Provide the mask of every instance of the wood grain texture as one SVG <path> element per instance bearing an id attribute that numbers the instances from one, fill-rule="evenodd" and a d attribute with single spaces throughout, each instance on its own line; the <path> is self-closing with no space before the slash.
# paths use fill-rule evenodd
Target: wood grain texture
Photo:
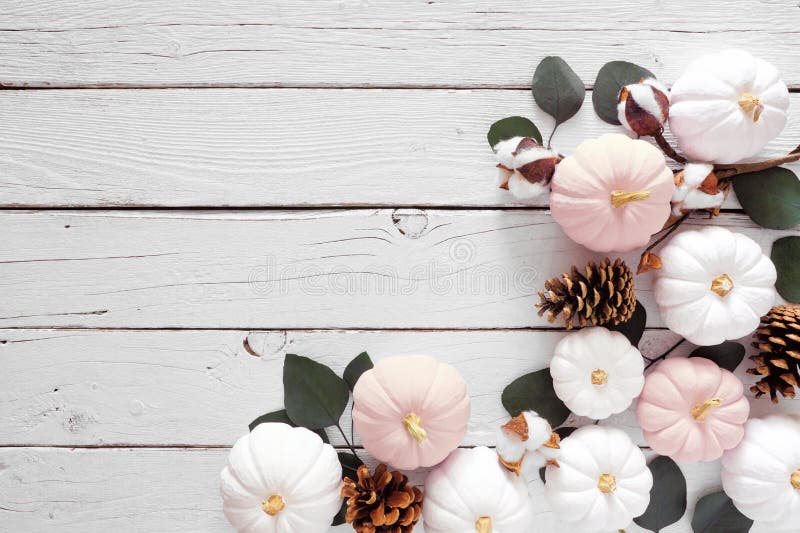
<path id="1" fill-rule="evenodd" d="M 485 138 L 490 124 L 503 117 L 520 114 L 532 117 L 547 135 L 553 120 L 538 109 L 528 91 L 364 90 L 207 90 L 106 90 L 0 91 L 0 112 L 5 123 L 0 135 L 0 207 L 17 206 L 242 206 L 320 206 L 343 205 L 418 206 L 547 206 L 547 197 L 525 204 L 493 186 L 496 162 Z M 554 138 L 554 148 L 567 155 L 583 140 L 622 129 L 598 120 L 588 98 L 577 116 L 560 127 Z M 764 157 L 786 154 L 800 142 L 800 121 L 791 121 L 786 130 L 764 150 Z M 800 94 L 793 94 L 793 108 L 800 108 Z"/>
<path id="2" fill-rule="evenodd" d="M 5 245 L 0 251 L 0 275 L 4 292 L 0 305 L 0 326 L 53 326 L 163 328 L 512 328 L 549 326 L 535 311 L 536 295 L 547 279 L 603 255 L 592 253 L 567 239 L 547 211 L 509 210 L 376 210 L 230 211 L 0 211 L 0 223 L 5 230 Z M 775 238 L 796 233 L 796 229 L 775 231 L 758 228 L 744 215 L 724 214 L 713 220 L 691 219 L 680 230 L 712 224 L 730 227 L 755 239 L 768 253 Z M 663 325 L 654 307 L 650 275 L 638 276 L 636 294 L 649 311 L 651 328 Z M 639 252 L 622 255 L 630 265 L 638 264 Z"/>
<path id="3" fill-rule="evenodd" d="M 488 4 L 472 1 L 460 2 L 347 0 L 332 2 L 305 1 L 274 4 L 245 0 L 213 4 L 163 0 L 148 2 L 146 10 L 134 2 L 92 0 L 84 3 L 16 0 L 6 2 L 0 37 L 0 83 L 10 86 L 35 87 L 100 85 L 105 86 L 406 86 L 527 87 L 534 67 L 545 54 L 559 54 L 569 61 L 586 82 L 591 84 L 602 63 L 619 58 L 637 62 L 670 83 L 700 52 L 739 47 L 769 58 L 780 67 L 790 85 L 800 87 L 800 74 L 795 67 L 793 46 L 800 23 L 800 10 L 794 1 L 762 1 L 741 9 L 722 2 L 699 5 L 691 0 L 630 2 L 621 0 L 599 3 L 548 1 L 529 3 L 501 0 Z"/>
<path id="4" fill-rule="evenodd" d="M 99 450 L 36 448 L 0 448 L 0 520 L 8 531 L 57 531 L 61 533 L 97 533 L 113 530 L 139 533 L 201 531 L 205 533 L 232 532 L 222 513 L 218 485 L 218 476 L 226 461 L 228 449 L 105 449 Z M 687 482 L 688 511 L 678 523 L 663 529 L 661 533 L 685 533 L 691 531 L 690 523 L 696 501 L 704 495 L 720 489 L 719 461 L 682 466 Z M 537 478 L 528 484 L 538 532 L 570 531 L 568 527 L 558 522 L 543 498 L 543 485 Z M 425 470 L 410 474 L 410 480 L 424 487 Z M 330 529 L 331 533 L 347 533 L 352 527 L 345 525 Z M 644 529 L 632 524 L 624 530 L 629 533 L 645 533 Z M 425 533 L 423 524 L 414 528 L 415 533 Z"/>

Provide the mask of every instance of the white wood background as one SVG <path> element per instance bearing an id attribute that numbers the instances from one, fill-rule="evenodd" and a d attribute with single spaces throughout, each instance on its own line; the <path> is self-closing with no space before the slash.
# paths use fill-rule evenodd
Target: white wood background
<path id="1" fill-rule="evenodd" d="M 0 531 L 230 532 L 221 511 L 216 479 L 231 446 L 257 415 L 282 406 L 281 363 L 286 351 L 312 356 L 338 370 L 364 349 L 376 359 L 398 353 L 428 353 L 457 366 L 468 382 L 474 412 L 464 445 L 492 445 L 492 433 L 505 417 L 500 401 L 502 387 L 520 374 L 547 366 L 554 344 L 565 334 L 534 315 L 535 292 L 547 278 L 597 256 L 567 240 L 546 212 L 546 200 L 525 206 L 491 185 L 495 168 L 484 137 L 490 122 L 511 114 L 531 115 L 544 131 L 552 126 L 526 91 L 534 67 L 544 55 L 562 55 L 591 89 L 598 67 L 612 59 L 631 59 L 671 83 L 690 59 L 707 50 L 743 47 L 776 63 L 792 90 L 793 121 L 764 154 L 781 154 L 800 143 L 800 69 L 796 47 L 800 17 L 797 1 L 721 2 L 642 0 L 511 2 L 404 0 L 277 1 L 103 0 L 4 0 L 0 6 L 0 88 L 0 160 L 0 486 Z M 567 154 L 583 139 L 615 129 L 595 118 L 589 101 L 574 119 L 560 128 L 553 144 Z M 717 462 L 682 467 L 689 483 L 689 514 L 666 533 L 690 532 L 691 509 L 699 497 L 720 487 Z M 653 308 L 650 279 L 640 276 L 637 293 L 650 312 L 642 352 L 656 356 L 676 341 Z M 716 222 L 752 236 L 768 253 L 772 240 L 799 230 L 769 231 L 755 227 L 731 198 Z M 563 531 L 542 500 L 541 482 L 529 485 L 542 531 Z M 622 427 L 643 445 L 634 417 L 627 412 L 603 423 Z M 777 410 L 764 402 L 753 402 L 755 415 Z M 800 411 L 800 403 L 783 401 L 778 411 Z M 710 223 L 697 217 L 687 227 Z M 424 471 L 411 476 L 422 484 Z"/>

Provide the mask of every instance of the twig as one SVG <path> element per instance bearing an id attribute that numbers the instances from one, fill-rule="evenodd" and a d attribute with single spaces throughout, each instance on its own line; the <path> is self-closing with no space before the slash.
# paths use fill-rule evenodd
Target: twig
<path id="1" fill-rule="evenodd" d="M 666 232 L 647 247 L 643 252 L 643 254 L 649 252 L 664 240 L 671 234 L 689 217 L 690 213 L 686 213 L 680 218 L 670 226 Z"/>
<path id="2" fill-rule="evenodd" d="M 715 171 L 718 178 L 723 179 L 732 177 L 741 174 L 756 172 L 800 160 L 800 146 L 798 146 L 787 155 L 769 160 L 752 163 L 745 163 L 729 165 L 715 165 Z"/>
<path id="3" fill-rule="evenodd" d="M 341 434 L 346 444 L 355 457 L 360 461 L 361 461 L 354 447 L 349 440 L 348 440 L 346 435 L 339 423 L 337 423 L 336 426 Z"/>
<path id="4" fill-rule="evenodd" d="M 668 142 L 663 136 L 663 132 L 659 132 L 653 136 L 656 142 L 663 152 L 669 157 L 679 163 L 686 163 L 687 159 L 683 156 L 677 153 L 677 152 Z"/>
<path id="5" fill-rule="evenodd" d="M 683 343 L 684 343 L 686 339 L 682 339 L 671 347 L 665 352 L 659 356 L 653 359 L 648 359 L 649 363 L 645 366 L 645 370 L 649 369 L 655 363 L 664 359 L 673 351 Z"/>

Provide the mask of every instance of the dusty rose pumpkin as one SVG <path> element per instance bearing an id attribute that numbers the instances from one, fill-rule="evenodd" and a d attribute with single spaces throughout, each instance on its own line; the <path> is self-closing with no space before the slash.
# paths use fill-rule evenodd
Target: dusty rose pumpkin
<path id="1" fill-rule="evenodd" d="M 465 382 L 455 368 L 427 356 L 397 356 L 381 360 L 361 376 L 354 389 L 353 422 L 366 450 L 378 460 L 399 469 L 413 469 L 436 465 L 458 446 L 466 433 L 470 410 L 470 405 Z"/>
<path id="2" fill-rule="evenodd" d="M 743 394 L 743 384 L 733 373 L 704 358 L 686 358 L 676 357 L 661 362 L 647 377 L 637 405 L 637 417 L 646 441 L 658 454 L 668 456 L 678 461 L 690 463 L 717 459 L 727 450 L 738 445 L 744 434 L 744 426 L 749 414 L 750 406 Z"/>
<path id="3" fill-rule="evenodd" d="M 592 250 L 602 252 L 626 252 L 645 245 L 652 235 L 662 228 L 670 213 L 670 202 L 674 187 L 673 174 L 666 165 L 664 155 L 656 148 L 643 140 L 634 140 L 622 134 L 608 134 L 599 138 L 585 141 L 579 145 L 573 154 L 560 162 L 551 183 L 550 207 L 553 217 L 570 239 Z"/>

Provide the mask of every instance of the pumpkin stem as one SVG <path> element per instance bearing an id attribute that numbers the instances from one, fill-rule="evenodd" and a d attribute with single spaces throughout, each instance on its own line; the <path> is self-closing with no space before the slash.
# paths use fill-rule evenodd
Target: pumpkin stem
<path id="1" fill-rule="evenodd" d="M 794 489 L 799 490 L 800 490 L 800 469 L 799 469 L 792 473 L 790 480 L 792 485 Z"/>
<path id="2" fill-rule="evenodd" d="M 478 533 L 492 533 L 493 528 L 492 523 L 491 517 L 487 516 L 482 516 L 478 518 L 475 524 L 475 528 Z"/>
<path id="3" fill-rule="evenodd" d="M 617 487 L 616 480 L 615 476 L 605 473 L 599 477 L 597 485 L 598 488 L 602 493 L 607 494 L 615 491 Z"/>
<path id="4" fill-rule="evenodd" d="M 416 413 L 410 413 L 401 420 L 409 433 L 417 442 L 421 443 L 427 439 L 427 433 L 421 425 L 421 419 Z"/>
<path id="5" fill-rule="evenodd" d="M 598 386 L 603 385 L 608 382 L 608 375 L 606 371 L 602 369 L 598 368 L 591 373 L 591 383 Z"/>
<path id="6" fill-rule="evenodd" d="M 727 274 L 721 274 L 712 281 L 711 287 L 711 291 L 724 298 L 734 287 L 733 281 L 731 279 Z"/>
<path id="7" fill-rule="evenodd" d="M 611 203 L 615 208 L 619 208 L 632 201 L 639 201 L 648 199 L 652 193 L 648 190 L 642 190 L 633 192 L 615 191 L 611 193 Z"/>
<path id="8" fill-rule="evenodd" d="M 691 411 L 692 416 L 699 422 L 704 422 L 706 417 L 710 411 L 720 406 L 722 402 L 722 399 L 717 397 L 718 398 L 712 398 L 708 400 L 701 404 L 699 404 L 692 408 Z"/>
<path id="9" fill-rule="evenodd" d="M 753 121 L 756 122 L 759 120 L 760 116 L 764 109 L 764 106 L 757 97 L 749 93 L 745 92 L 738 98 L 738 104 L 745 113 L 753 113 Z"/>
<path id="10" fill-rule="evenodd" d="M 280 495 L 272 495 L 266 500 L 262 501 L 262 510 L 270 516 L 276 516 L 279 512 L 285 508 L 285 503 Z"/>

